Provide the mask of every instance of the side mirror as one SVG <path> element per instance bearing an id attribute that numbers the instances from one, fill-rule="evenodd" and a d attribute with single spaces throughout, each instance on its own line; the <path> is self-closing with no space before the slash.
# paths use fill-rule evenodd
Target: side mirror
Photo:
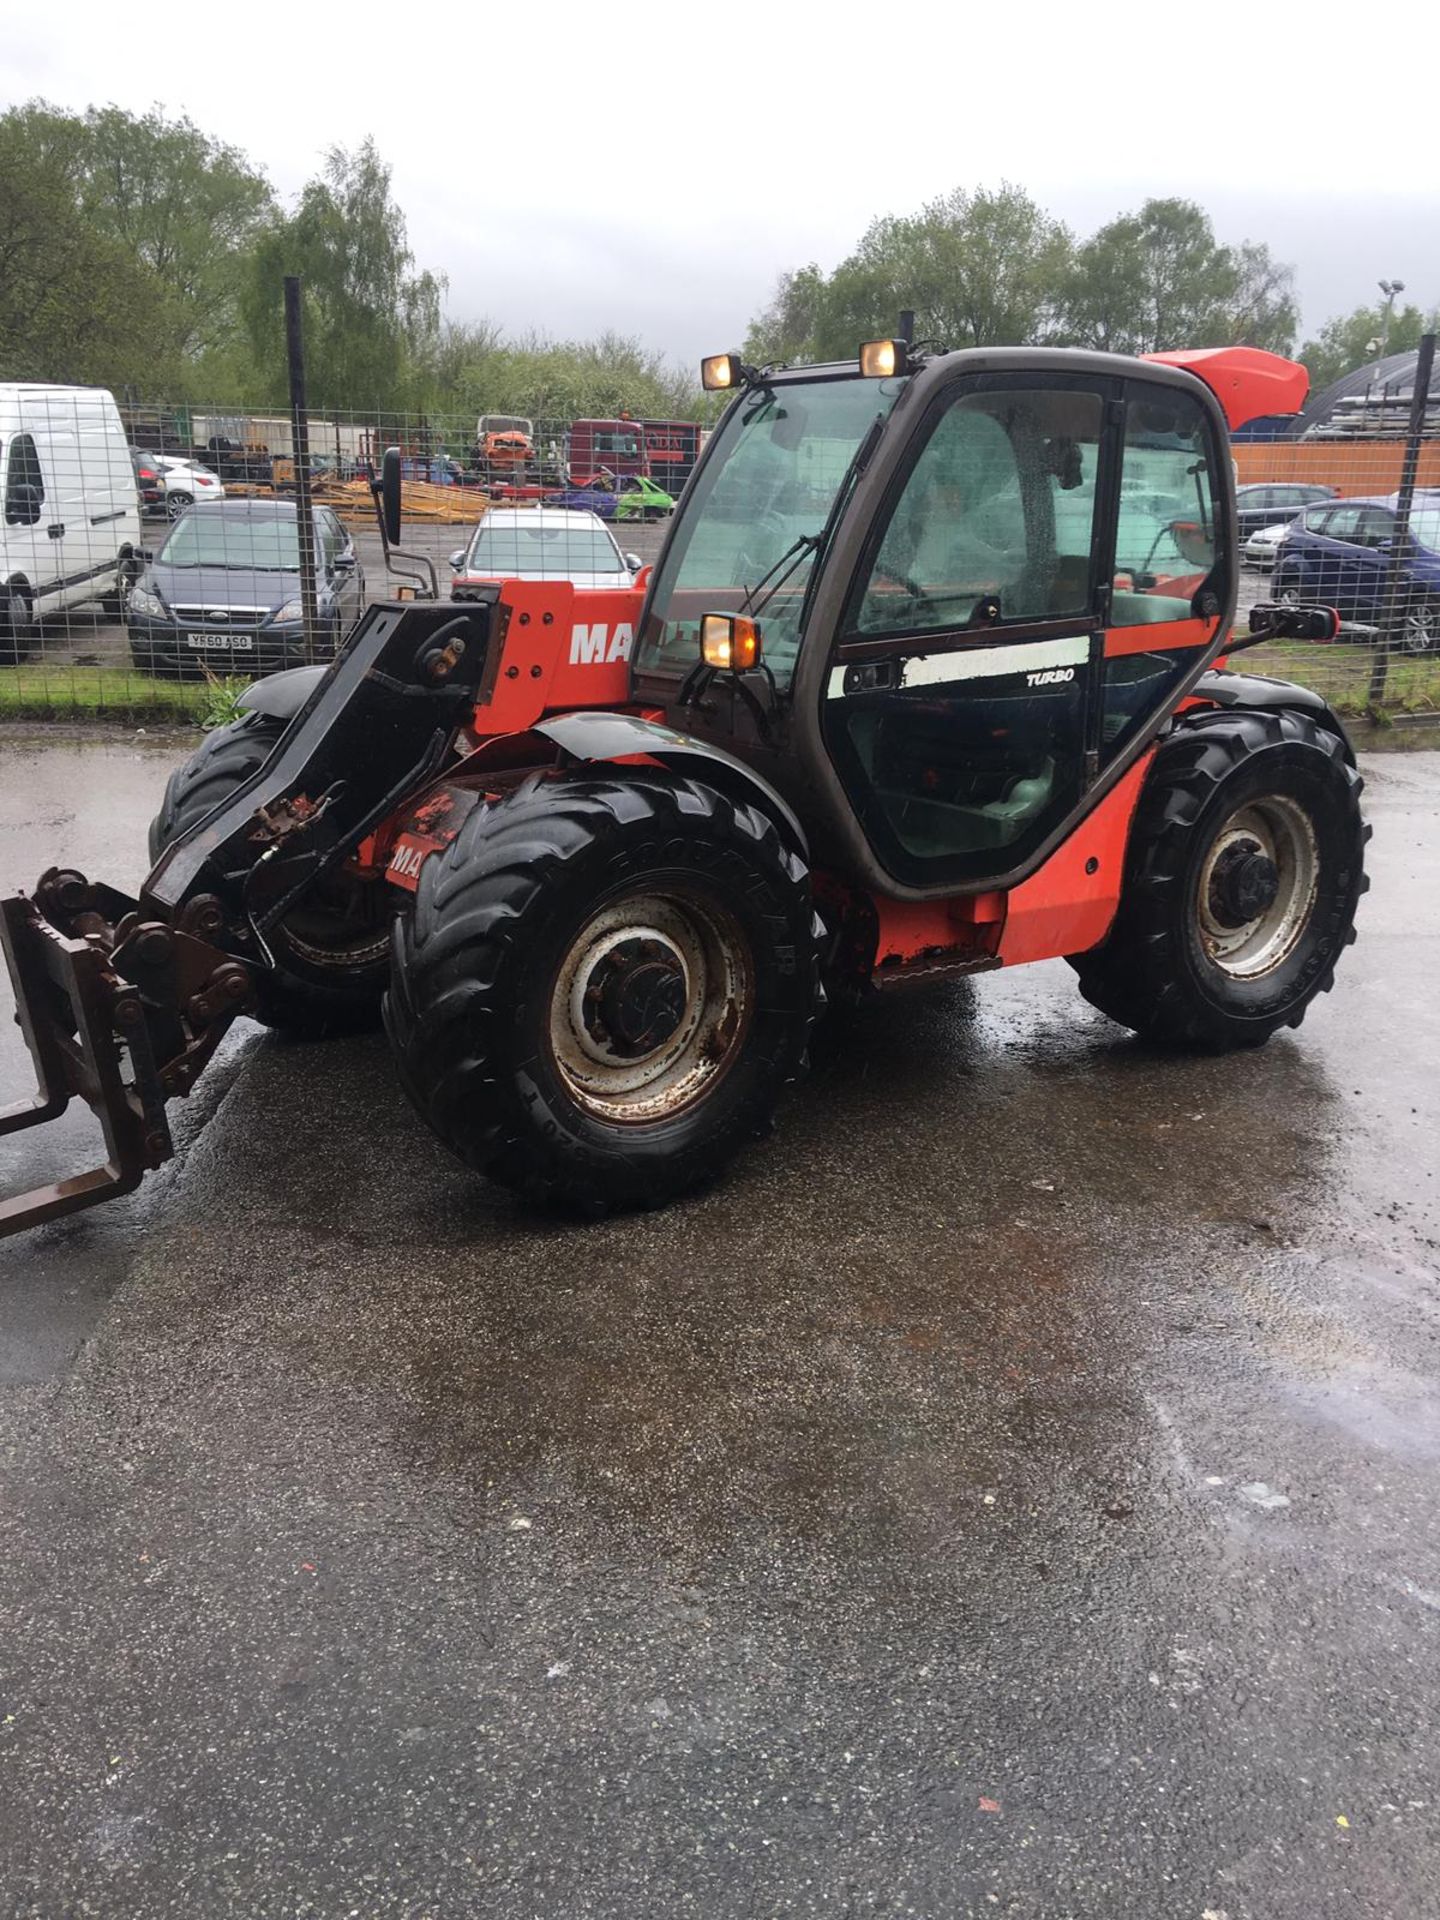
<path id="1" fill-rule="evenodd" d="M 640 555 L 632 552 L 626 552 L 622 556 L 628 569 L 634 574 L 640 570 L 644 563 Z"/>
<path id="2" fill-rule="evenodd" d="M 706 613 L 700 619 L 700 650 L 703 663 L 715 671 L 743 672 L 757 665 L 762 657 L 762 634 L 758 623 L 746 616 L 718 613 Z"/>
<path id="3" fill-rule="evenodd" d="M 1178 551 L 1188 565 L 1209 570 L 1214 560 L 1214 547 L 1210 534 L 1199 522 L 1188 520 L 1171 521 L 1170 531 Z"/>
<path id="4" fill-rule="evenodd" d="M 352 571 L 356 567 L 357 557 L 353 551 L 343 551 L 336 554 L 332 562 L 332 568 L 335 572 Z"/>
<path id="5" fill-rule="evenodd" d="M 461 548 L 453 551 L 448 557 L 448 563 L 452 572 L 460 572 L 464 566 L 467 549 Z"/>
<path id="6" fill-rule="evenodd" d="M 398 546 L 401 539 L 402 465 L 400 449 L 391 446 L 383 453 L 380 488 L 382 522 L 387 540 L 391 546 Z"/>
<path id="7" fill-rule="evenodd" d="M 11 487 L 6 500 L 5 519 L 7 524 L 28 526 L 38 524 L 41 512 L 42 497 L 39 489 L 31 483 L 21 483 Z"/>
<path id="8" fill-rule="evenodd" d="M 1250 640 L 1242 644 L 1248 645 L 1265 638 L 1283 638 L 1320 642 L 1332 641 L 1337 637 L 1340 625 L 1339 612 L 1327 606 L 1284 603 L 1256 603 L 1249 611 Z"/>

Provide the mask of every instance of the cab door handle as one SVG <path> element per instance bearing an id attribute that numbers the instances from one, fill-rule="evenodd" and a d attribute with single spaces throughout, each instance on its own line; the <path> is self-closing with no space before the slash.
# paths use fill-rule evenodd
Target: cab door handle
<path id="1" fill-rule="evenodd" d="M 65 531 L 64 523 L 56 523 L 47 527 L 47 536 L 51 539 L 58 539 L 62 537 Z"/>

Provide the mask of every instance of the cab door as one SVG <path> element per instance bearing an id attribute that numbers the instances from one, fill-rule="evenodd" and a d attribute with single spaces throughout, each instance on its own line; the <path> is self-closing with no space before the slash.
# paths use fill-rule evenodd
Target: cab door
<path id="1" fill-rule="evenodd" d="M 833 648 L 823 696 L 821 735 L 876 860 L 902 886 L 966 889 L 1009 883 L 1028 870 L 1081 814 L 1102 771 L 1170 702 L 1215 635 L 1225 594 L 1216 560 L 1216 445 L 1209 412 L 1180 387 L 1116 377 L 1017 373 L 969 376 L 934 403 L 864 550 Z"/>

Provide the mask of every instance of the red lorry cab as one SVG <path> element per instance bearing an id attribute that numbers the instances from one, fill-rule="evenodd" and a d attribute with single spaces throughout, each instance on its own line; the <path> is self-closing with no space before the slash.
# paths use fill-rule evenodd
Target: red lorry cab
<path id="1" fill-rule="evenodd" d="M 618 478 L 630 475 L 651 476 L 642 424 L 634 419 L 577 419 L 570 428 L 568 461 L 571 485 L 586 485 L 603 472 Z"/>
<path id="2" fill-rule="evenodd" d="M 660 421 L 646 420 L 641 423 L 651 478 L 674 497 L 678 497 L 699 456 L 703 430 L 697 423 L 689 421 Z"/>

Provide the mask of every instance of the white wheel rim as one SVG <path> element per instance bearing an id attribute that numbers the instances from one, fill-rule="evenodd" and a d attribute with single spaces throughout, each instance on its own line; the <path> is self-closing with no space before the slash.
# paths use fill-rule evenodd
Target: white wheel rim
<path id="1" fill-rule="evenodd" d="M 1225 821 L 1209 847 L 1198 880 L 1196 906 L 1200 942 L 1211 963 L 1234 980 L 1251 980 L 1271 972 L 1291 956 L 1305 931 L 1318 892 L 1319 856 L 1313 824 L 1304 808 L 1286 795 L 1271 794 L 1245 804 Z M 1274 870 L 1275 890 L 1269 903 L 1243 918 L 1228 895 L 1227 878 L 1240 865 L 1258 859 L 1269 863 Z"/>
<path id="2" fill-rule="evenodd" d="M 590 917 L 571 939 L 551 987 L 548 1032 L 550 1059 L 573 1100 L 590 1115 L 613 1123 L 644 1124 L 670 1118 L 709 1094 L 740 1052 L 753 1010 L 754 980 L 748 945 L 731 915 L 713 903 L 679 890 L 634 894 L 612 902 Z"/>
<path id="3" fill-rule="evenodd" d="M 1404 620 L 1404 640 L 1407 651 L 1426 652 L 1434 649 L 1440 636 L 1440 615 L 1435 608 L 1426 604 L 1408 608 Z"/>

